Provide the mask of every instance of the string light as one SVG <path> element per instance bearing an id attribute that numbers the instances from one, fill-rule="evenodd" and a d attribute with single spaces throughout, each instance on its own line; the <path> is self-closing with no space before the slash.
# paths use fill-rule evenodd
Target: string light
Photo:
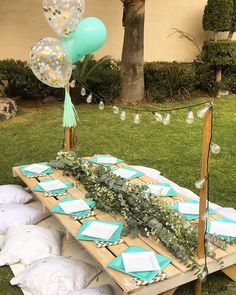
<path id="1" fill-rule="evenodd" d="M 101 100 L 99 104 L 99 108 L 101 111 L 104 110 L 105 106 L 103 101 Z"/>
<path id="2" fill-rule="evenodd" d="M 134 120 L 134 124 L 140 124 L 141 120 L 140 119 L 140 115 L 138 112 L 136 115 L 135 113 Z"/>
<path id="3" fill-rule="evenodd" d="M 84 96 L 86 95 L 86 91 L 85 87 L 82 87 L 81 90 L 81 95 Z"/>
<path id="4" fill-rule="evenodd" d="M 207 179 L 208 179 L 208 176 L 206 176 L 202 178 L 195 182 L 195 187 L 200 190 L 201 189 L 203 188 L 205 184 Z"/>
<path id="5" fill-rule="evenodd" d="M 91 103 L 93 98 L 92 93 L 90 93 L 87 97 L 86 101 L 88 104 Z"/>
<path id="6" fill-rule="evenodd" d="M 209 215 L 208 211 L 205 211 L 202 215 L 201 217 L 203 221 L 207 221 L 209 219 Z"/>
<path id="7" fill-rule="evenodd" d="M 212 104 L 208 103 L 207 103 L 204 108 L 201 109 L 197 111 L 197 117 L 202 118 L 204 118 L 208 111 L 212 108 Z"/>
<path id="8" fill-rule="evenodd" d="M 120 120 L 125 121 L 126 119 L 126 112 L 123 110 L 120 114 Z"/>
<path id="9" fill-rule="evenodd" d="M 220 146 L 212 142 L 210 146 L 211 150 L 212 153 L 215 154 L 219 154 L 221 149 Z"/>
<path id="10" fill-rule="evenodd" d="M 119 112 L 119 108 L 117 106 L 113 106 L 112 109 L 114 114 L 118 114 Z"/>
<path id="11" fill-rule="evenodd" d="M 168 111 L 162 121 L 163 125 L 166 125 L 170 124 L 171 117 L 171 113 L 169 112 Z"/>
<path id="12" fill-rule="evenodd" d="M 154 116 L 157 122 L 161 122 L 163 118 L 161 114 L 157 112 L 154 112 Z"/>
<path id="13" fill-rule="evenodd" d="M 186 121 L 188 124 L 192 124 L 194 121 L 194 114 L 191 107 L 189 107 L 186 119 Z"/>
<path id="14" fill-rule="evenodd" d="M 72 81 L 71 81 L 69 85 L 70 85 L 71 88 L 75 88 L 75 80 L 74 80 Z"/>

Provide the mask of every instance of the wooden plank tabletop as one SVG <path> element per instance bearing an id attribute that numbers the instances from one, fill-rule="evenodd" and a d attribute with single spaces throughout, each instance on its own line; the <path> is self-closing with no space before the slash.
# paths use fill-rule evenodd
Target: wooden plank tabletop
<path id="1" fill-rule="evenodd" d="M 159 294 L 168 290 L 196 279 L 193 271 L 189 271 L 185 265 L 184 265 L 165 248 L 161 242 L 157 242 L 154 238 L 147 238 L 140 235 L 137 238 L 133 239 L 129 237 L 124 237 L 124 243 L 121 244 L 103 248 L 97 248 L 94 242 L 90 241 L 78 241 L 100 264 L 103 268 L 117 283 L 124 291 L 126 293 L 144 294 L 142 290 L 145 288 L 145 294 Z M 156 283 L 143 287 L 136 286 L 132 277 L 128 275 L 107 267 L 107 264 L 131 245 L 134 245 L 146 248 L 157 252 L 168 257 L 172 260 L 170 265 L 169 265 L 163 270 L 167 274 L 167 278 L 165 281 Z M 75 185 L 67 190 L 67 196 L 78 198 L 85 198 L 86 191 L 81 183 L 77 182 L 72 176 L 67 176 L 63 175 L 63 171 L 55 170 L 52 174 L 45 176 L 48 178 L 63 180 L 72 181 Z M 74 220 L 71 216 L 67 215 L 52 213 L 61 223 L 70 234 L 75 237 L 81 226 L 83 221 Z M 225 267 L 236 263 L 236 245 L 231 245 L 224 251 L 218 248 L 216 251 L 217 258 L 225 262 Z M 33 193 L 45 207 L 49 210 L 57 204 L 59 200 L 63 198 L 62 196 L 54 197 L 45 197 L 44 193 L 33 191 Z M 19 167 L 13 167 L 13 175 L 19 177 L 30 189 L 45 177 L 29 178 L 22 174 Z M 89 219 L 116 220 L 120 220 L 124 222 L 123 218 L 119 215 L 114 217 L 109 214 L 96 209 L 95 210 L 96 216 Z M 154 183 L 158 182 L 146 175 L 132 180 L 130 182 L 135 184 L 146 183 Z M 179 194 L 175 197 L 163 197 L 162 199 L 169 203 L 176 202 L 176 200 L 187 199 L 189 198 Z M 216 271 L 220 268 L 216 262 L 212 259 L 208 258 L 208 265 L 210 272 Z M 127 164 L 121 162 L 120 164 L 111 166 L 114 168 Z M 197 220 L 192 222 L 197 226 Z M 204 261 L 198 261 L 203 265 Z"/>

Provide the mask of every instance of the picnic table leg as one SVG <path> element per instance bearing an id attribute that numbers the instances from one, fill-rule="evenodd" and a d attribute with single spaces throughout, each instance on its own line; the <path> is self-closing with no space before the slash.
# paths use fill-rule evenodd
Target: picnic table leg
<path id="1" fill-rule="evenodd" d="M 172 289 L 160 294 L 161 295 L 173 295 L 174 293 L 177 289 L 178 288 L 174 288 Z"/>
<path id="2" fill-rule="evenodd" d="M 222 270 L 223 274 L 224 273 L 235 282 L 236 282 L 236 264 L 231 266 L 230 266 L 223 269 Z"/>

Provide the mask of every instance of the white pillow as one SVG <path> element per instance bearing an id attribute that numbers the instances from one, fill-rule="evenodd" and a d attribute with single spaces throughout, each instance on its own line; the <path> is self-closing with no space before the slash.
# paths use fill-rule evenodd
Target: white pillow
<path id="1" fill-rule="evenodd" d="M 113 295 L 113 293 L 112 289 L 110 285 L 104 285 L 94 288 L 83 289 L 81 290 L 67 293 L 66 295 Z"/>
<path id="2" fill-rule="evenodd" d="M 48 212 L 43 212 L 42 210 L 30 207 L 31 206 L 20 204 L 7 204 L 3 205 L 0 205 L 0 234 L 5 234 L 8 228 L 9 227 L 17 225 L 26 225 L 35 224 L 39 222 L 43 219 L 50 215 L 49 214 Z"/>
<path id="3" fill-rule="evenodd" d="M 19 203 L 23 204 L 28 202 L 28 201 L 32 199 L 32 195 L 25 191 L 25 189 L 19 185 L 9 184 L 6 185 L 1 185 L 0 188 L 0 205 L 5 204 L 15 203 Z"/>
<path id="4" fill-rule="evenodd" d="M 51 229 L 46 228 L 34 225 L 24 225 L 20 226 L 14 226 L 9 228 L 6 234 L 5 240 L 2 249 L 0 253 L 0 266 L 7 265 L 15 264 L 20 262 L 24 264 L 30 264 L 36 260 L 47 257 L 52 256 L 59 256 L 61 253 L 61 239 L 63 233 L 57 230 Z"/>
<path id="5" fill-rule="evenodd" d="M 50 258 L 41 259 L 35 262 L 30 265 L 24 270 L 9 282 L 13 285 L 18 285 L 22 288 L 26 290 L 31 292 L 36 295 L 63 295 L 69 292 L 87 287 L 88 284 L 99 274 L 100 270 L 97 268 L 86 263 L 82 261 L 61 257 L 48 257 Z"/>

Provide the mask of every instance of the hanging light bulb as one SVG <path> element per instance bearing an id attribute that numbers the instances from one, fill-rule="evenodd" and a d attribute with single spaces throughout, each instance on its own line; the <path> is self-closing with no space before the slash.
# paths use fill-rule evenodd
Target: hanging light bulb
<path id="1" fill-rule="evenodd" d="M 93 97 L 91 92 L 87 97 L 86 101 L 87 103 L 91 103 L 93 98 Z"/>
<path id="2" fill-rule="evenodd" d="M 186 121 L 188 124 L 192 124 L 194 121 L 194 114 L 191 107 L 190 109 L 189 107 L 186 119 Z"/>
<path id="3" fill-rule="evenodd" d="M 202 178 L 195 182 L 195 187 L 198 189 L 202 189 L 204 187 L 205 183 L 208 178 L 207 176 L 203 178 Z"/>
<path id="4" fill-rule="evenodd" d="M 201 273 L 201 277 L 200 278 L 201 282 L 205 282 L 207 280 L 208 270 L 206 267 L 204 267 Z"/>
<path id="5" fill-rule="evenodd" d="M 140 115 L 138 112 L 136 115 L 135 113 L 134 120 L 134 124 L 140 124 Z"/>
<path id="6" fill-rule="evenodd" d="M 212 142 L 210 146 L 211 150 L 212 153 L 215 154 L 219 154 L 221 149 L 220 146 Z"/>
<path id="7" fill-rule="evenodd" d="M 118 114 L 119 112 L 119 108 L 117 106 L 113 106 L 112 109 L 114 114 Z"/>
<path id="8" fill-rule="evenodd" d="M 86 95 L 86 91 L 85 87 L 82 87 L 81 90 L 81 95 L 84 96 Z"/>
<path id="9" fill-rule="evenodd" d="M 205 211 L 202 215 L 201 217 L 203 221 L 207 221 L 208 220 L 210 215 L 209 215 L 208 211 Z"/>
<path id="10" fill-rule="evenodd" d="M 120 114 L 120 120 L 125 121 L 126 119 L 126 112 L 124 111 L 123 110 Z"/>
<path id="11" fill-rule="evenodd" d="M 197 117 L 202 118 L 204 118 L 208 111 L 211 109 L 212 105 L 209 103 L 205 105 L 204 108 L 203 108 L 199 110 L 198 109 L 197 116 Z"/>
<path id="12" fill-rule="evenodd" d="M 105 106 L 103 101 L 101 100 L 99 104 L 99 108 L 101 111 L 104 110 Z"/>
<path id="13" fill-rule="evenodd" d="M 163 118 L 161 114 L 157 112 L 154 112 L 154 115 L 157 122 L 161 122 Z"/>
<path id="14" fill-rule="evenodd" d="M 169 111 L 165 116 L 162 121 L 163 125 L 168 125 L 170 122 L 171 118 L 171 114 Z"/>
<path id="15" fill-rule="evenodd" d="M 75 80 L 74 80 L 70 82 L 70 86 L 71 88 L 75 88 Z"/>

